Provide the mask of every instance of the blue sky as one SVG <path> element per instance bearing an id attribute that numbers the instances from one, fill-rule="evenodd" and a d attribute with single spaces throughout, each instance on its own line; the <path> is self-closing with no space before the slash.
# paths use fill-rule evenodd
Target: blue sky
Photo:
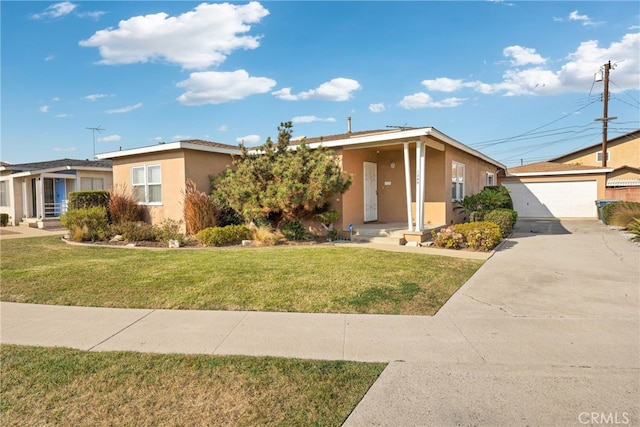
<path id="1" fill-rule="evenodd" d="M 348 116 L 355 131 L 401 126 L 414 127 L 431 126 L 509 166 L 543 160 L 602 141 L 601 116 L 603 83 L 593 79 L 606 62 L 612 61 L 609 114 L 618 118 L 609 123 L 609 138 L 640 128 L 640 7 L 637 1 L 495 1 L 333 2 L 280 1 L 221 3 L 178 1 L 95 1 L 83 2 L 1 1 L 1 161 L 19 163 L 65 158 L 92 158 L 96 154 L 184 139 L 199 139 L 252 146 L 276 137 L 279 122 L 293 120 L 295 136 L 319 136 L 346 133 Z"/>

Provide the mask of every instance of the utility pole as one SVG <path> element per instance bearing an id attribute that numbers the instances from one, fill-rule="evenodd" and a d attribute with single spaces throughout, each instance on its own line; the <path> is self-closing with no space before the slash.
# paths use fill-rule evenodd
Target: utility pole
<path id="1" fill-rule="evenodd" d="M 608 117 L 609 84 L 609 76 L 610 70 L 612 66 L 609 60 L 604 66 L 604 78 L 603 101 L 603 117 L 595 120 L 596 121 L 603 121 L 602 138 L 602 167 L 607 167 L 607 141 L 608 121 L 617 119 L 617 117 Z"/>
<path id="2" fill-rule="evenodd" d="M 87 127 L 84 129 L 91 130 L 92 130 L 93 142 L 93 159 L 97 158 L 96 157 L 95 144 L 95 133 L 96 131 L 99 133 L 104 130 L 107 130 L 102 128 L 101 128 L 100 124 L 98 127 Z"/>

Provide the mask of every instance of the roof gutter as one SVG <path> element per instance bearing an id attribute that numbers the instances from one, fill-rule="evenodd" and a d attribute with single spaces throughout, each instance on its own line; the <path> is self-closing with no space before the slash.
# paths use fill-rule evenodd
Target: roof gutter
<path id="1" fill-rule="evenodd" d="M 501 168 L 507 170 L 506 166 L 495 160 L 463 144 L 444 134 L 432 127 L 405 130 L 395 133 L 382 133 L 342 139 L 308 144 L 309 148 L 315 149 L 321 147 L 329 148 L 344 147 L 367 144 L 386 143 L 396 141 L 401 142 L 401 140 L 414 139 L 418 140 L 421 137 L 425 137 L 430 136 L 436 139 L 444 142 L 452 146 L 482 159 Z"/>
<path id="2" fill-rule="evenodd" d="M 144 154 L 148 154 L 173 150 L 184 149 L 188 149 L 234 155 L 241 155 L 241 149 L 234 149 L 196 144 L 182 141 L 176 141 L 178 142 L 165 143 L 161 143 L 157 145 L 132 149 L 97 154 L 95 158 L 102 159 L 109 159 Z"/>
<path id="3" fill-rule="evenodd" d="M 520 177 L 543 176 L 547 176 L 570 175 L 591 174 L 608 173 L 613 171 L 613 168 L 601 168 L 599 169 L 578 170 L 564 171 L 532 172 L 510 173 L 507 174 L 507 177 Z"/>

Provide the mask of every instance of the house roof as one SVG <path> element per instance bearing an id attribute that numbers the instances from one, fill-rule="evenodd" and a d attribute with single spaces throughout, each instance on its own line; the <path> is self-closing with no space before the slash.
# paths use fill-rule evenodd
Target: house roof
<path id="1" fill-rule="evenodd" d="M 559 163 L 551 162 L 539 162 L 512 168 L 507 169 L 507 176 L 525 176 L 548 175 L 563 175 L 580 174 L 601 173 L 605 173 L 613 171 L 613 168 L 607 168 Z"/>
<path id="2" fill-rule="evenodd" d="M 18 164 L 12 164 L 4 163 L 0 166 L 0 170 L 7 170 L 15 172 L 20 172 L 59 169 L 84 169 L 89 168 L 108 169 L 112 169 L 112 162 L 107 160 L 88 160 L 68 159 L 63 159 L 39 162 Z"/>
<path id="3" fill-rule="evenodd" d="M 633 139 L 640 138 L 640 129 L 637 129 L 626 134 L 607 140 L 608 147 L 615 145 L 621 144 Z M 588 152 L 593 150 L 597 150 L 602 148 L 602 142 L 596 144 L 576 150 L 577 151 L 570 152 L 549 160 L 551 162 L 555 162 L 562 159 L 584 152 Z"/>
<path id="4" fill-rule="evenodd" d="M 231 145 L 215 142 L 195 139 L 193 140 L 184 140 L 172 142 L 163 142 L 154 145 L 131 149 L 112 152 L 100 153 L 96 157 L 100 159 L 107 159 L 160 152 L 172 150 L 185 149 L 190 149 L 198 151 L 215 152 L 226 154 L 242 154 L 238 145 Z"/>
<path id="5" fill-rule="evenodd" d="M 484 160 L 502 169 L 506 169 L 506 166 L 482 153 L 463 144 L 439 131 L 433 127 L 425 127 L 421 128 L 405 128 L 389 130 L 373 130 L 358 132 L 354 132 L 323 137 L 306 138 L 306 142 L 311 148 L 324 147 L 328 148 L 341 147 L 345 149 L 356 148 L 363 146 L 367 146 L 372 147 L 405 142 L 412 142 L 429 137 L 445 143 Z"/>

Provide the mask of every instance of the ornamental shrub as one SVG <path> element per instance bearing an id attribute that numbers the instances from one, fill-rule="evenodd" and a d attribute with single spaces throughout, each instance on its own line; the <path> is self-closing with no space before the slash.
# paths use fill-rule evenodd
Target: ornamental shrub
<path id="1" fill-rule="evenodd" d="M 146 213 L 146 208 L 138 203 L 138 201 L 126 190 L 126 186 L 116 186 L 111 192 L 108 201 L 108 211 L 110 220 L 112 224 L 119 224 L 127 222 L 135 222 L 144 221 Z"/>
<path id="2" fill-rule="evenodd" d="M 517 219 L 517 212 L 513 210 L 509 209 L 496 209 L 486 213 L 484 216 L 484 221 L 490 222 L 498 225 L 499 226 L 502 237 L 506 237 L 510 234 Z"/>
<path id="3" fill-rule="evenodd" d="M 628 232 L 632 234 L 632 236 L 631 240 L 635 242 L 640 242 L 640 218 L 635 218 L 629 223 L 628 223 L 626 228 Z"/>
<path id="4" fill-rule="evenodd" d="M 455 230 L 453 226 L 442 229 L 438 231 L 434 230 L 432 232 L 433 242 L 434 246 L 441 248 L 452 249 L 459 249 L 463 247 L 465 243 L 465 240 L 463 235 Z"/>
<path id="5" fill-rule="evenodd" d="M 62 214 L 61 218 L 61 225 L 65 228 L 69 230 L 69 235 L 72 240 L 77 242 L 84 241 L 95 241 L 106 240 L 109 236 L 110 229 L 108 220 L 107 209 L 101 206 L 94 206 L 94 207 L 75 209 L 70 210 Z"/>
<path id="6" fill-rule="evenodd" d="M 609 210 L 606 224 L 613 225 L 611 226 L 626 227 L 635 218 L 640 218 L 640 203 L 624 201 L 605 205 L 602 209 L 612 206 Z M 604 218 L 604 211 L 603 216 Z"/>
<path id="7" fill-rule="evenodd" d="M 130 242 L 155 241 L 157 240 L 157 231 L 153 225 L 142 221 L 131 221 L 119 224 L 112 227 L 113 232 L 121 235 L 124 240 Z"/>
<path id="8" fill-rule="evenodd" d="M 87 191 L 69 192 L 68 210 L 87 208 L 98 206 L 108 209 L 110 193 L 108 191 L 100 190 L 94 191 Z"/>
<path id="9" fill-rule="evenodd" d="M 453 249 L 459 249 L 466 246 L 472 249 L 483 251 L 488 251 L 494 248 L 501 240 L 500 229 L 496 224 L 490 222 L 482 221 L 477 222 L 458 224 L 444 228 L 437 232 L 434 230 L 432 233 L 434 246 L 442 248 Z"/>
<path id="10" fill-rule="evenodd" d="M 453 226 L 454 231 L 463 235 L 467 247 L 477 250 L 484 251 L 488 251 L 494 248 L 501 240 L 501 233 L 498 225 L 487 221 L 480 222 L 457 224 Z"/>
<path id="11" fill-rule="evenodd" d="M 301 222 L 297 221 L 292 221 L 287 223 L 282 227 L 281 231 L 284 236 L 287 240 L 293 241 L 297 241 L 304 240 L 308 238 L 308 234 L 304 226 Z"/>
<path id="12" fill-rule="evenodd" d="M 158 225 L 155 230 L 156 232 L 156 240 L 163 243 L 167 243 L 171 240 L 175 240 L 179 242 L 180 246 L 184 245 L 186 238 L 185 234 L 181 232 L 182 221 L 178 221 L 168 218 Z"/>
<path id="13" fill-rule="evenodd" d="M 248 227 L 241 225 L 231 225 L 223 227 L 211 227 L 201 230 L 196 234 L 196 238 L 198 241 L 206 246 L 222 246 L 242 243 L 242 240 L 247 240 L 251 238 L 251 232 Z"/>

